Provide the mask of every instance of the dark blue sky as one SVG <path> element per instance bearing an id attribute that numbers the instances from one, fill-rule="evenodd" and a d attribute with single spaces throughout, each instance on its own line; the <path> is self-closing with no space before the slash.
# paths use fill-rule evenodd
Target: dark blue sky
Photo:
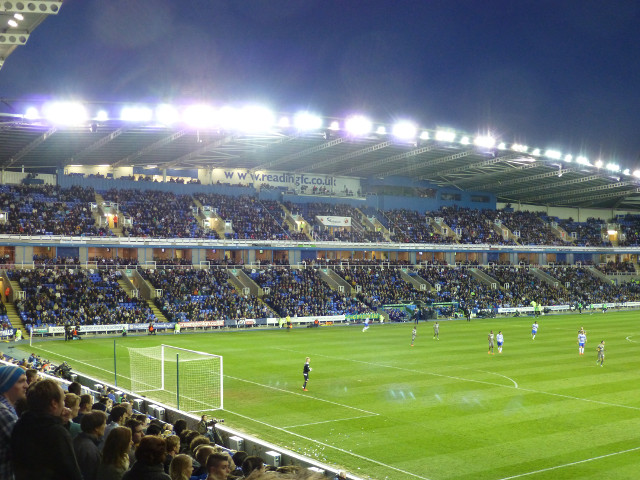
<path id="1" fill-rule="evenodd" d="M 66 0 L 58 15 L 49 18 L 34 31 L 28 43 L 11 54 L 0 73 L 0 97 L 14 99 L 45 95 L 100 101 L 166 101 L 207 100 L 217 103 L 245 100 L 262 100 L 283 113 L 308 108 L 327 116 L 343 116 L 354 111 L 364 112 L 380 122 L 409 117 L 427 129 L 445 125 L 473 133 L 491 131 L 506 141 L 578 154 L 585 151 L 591 159 L 616 160 L 630 169 L 640 165 L 640 2 L 589 0 L 520 1 L 516 0 L 367 0 Z"/>

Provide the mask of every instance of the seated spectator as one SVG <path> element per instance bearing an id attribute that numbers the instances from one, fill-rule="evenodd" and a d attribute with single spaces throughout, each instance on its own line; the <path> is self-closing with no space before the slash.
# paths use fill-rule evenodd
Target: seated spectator
<path id="1" fill-rule="evenodd" d="M 189 480 L 192 474 L 193 470 L 193 462 L 191 457 L 184 454 L 180 454 L 173 458 L 170 467 L 170 471 L 169 473 L 172 480 Z"/>
<path id="2" fill-rule="evenodd" d="M 245 477 L 249 476 L 252 472 L 256 471 L 264 471 L 264 463 L 261 457 L 255 456 L 248 456 L 242 464 L 242 470 Z"/>
<path id="3" fill-rule="evenodd" d="M 101 451 L 99 447 L 106 428 L 107 415 L 103 412 L 96 410 L 85 415 L 82 419 L 81 424 L 82 432 L 74 440 L 73 444 L 79 466 L 83 476 L 84 480 L 96 480 L 98 468 L 101 460 Z"/>
<path id="4" fill-rule="evenodd" d="M 96 480 L 120 480 L 129 467 L 129 456 L 128 454 L 132 438 L 131 429 L 124 427 L 116 427 L 111 430 L 106 438 L 102 454 L 102 459 L 98 468 Z"/>
<path id="5" fill-rule="evenodd" d="M 69 431 L 74 440 L 82 431 L 80 423 L 77 423 L 73 421 L 79 414 L 80 404 L 80 397 L 73 393 L 65 393 L 65 407 L 71 411 L 70 420 L 66 422 L 65 426 Z"/>
<path id="6" fill-rule="evenodd" d="M 24 369 L 17 366 L 8 365 L 4 366 L 0 366 L 0 478 L 5 479 L 13 479 L 13 469 L 10 460 L 10 447 L 11 433 L 18 418 L 15 408 L 16 402 L 26 399 L 27 381 Z"/>
<path id="7" fill-rule="evenodd" d="M 226 480 L 231 470 L 230 465 L 229 458 L 226 454 L 220 453 L 213 453 L 207 458 L 206 468 L 208 475 L 206 480 Z"/>
<path id="8" fill-rule="evenodd" d="M 163 438 L 156 436 L 150 436 L 142 438 L 135 453 L 136 461 L 130 470 L 125 473 L 121 480 L 171 480 L 171 477 L 165 473 L 163 465 L 166 454 L 166 443 Z"/>
<path id="9" fill-rule="evenodd" d="M 80 396 L 79 409 L 77 416 L 73 418 L 73 422 L 80 424 L 82 417 L 86 414 L 92 411 L 93 399 L 90 395 L 86 394 Z"/>
<path id="10" fill-rule="evenodd" d="M 176 435 L 170 435 L 166 437 L 165 436 L 167 453 L 165 460 L 164 467 L 165 473 L 170 473 L 170 465 L 173 459 L 179 454 L 180 446 L 180 438 Z"/>
<path id="11" fill-rule="evenodd" d="M 133 464 L 135 461 L 135 452 L 144 436 L 144 429 L 143 424 L 134 418 L 130 418 L 130 419 L 126 421 L 125 426 L 131 430 L 132 434 L 132 443 L 130 447 L 128 455 L 130 464 Z"/>
<path id="12" fill-rule="evenodd" d="M 17 422 L 11 436 L 11 450 L 16 480 L 52 479 L 83 480 L 74 452 L 70 433 L 63 426 L 62 415 L 64 408 L 64 393 L 61 387 L 53 380 L 46 379 L 35 383 L 29 390 L 27 394 L 27 410 Z M 37 452 L 37 461 L 33 460 Z"/>

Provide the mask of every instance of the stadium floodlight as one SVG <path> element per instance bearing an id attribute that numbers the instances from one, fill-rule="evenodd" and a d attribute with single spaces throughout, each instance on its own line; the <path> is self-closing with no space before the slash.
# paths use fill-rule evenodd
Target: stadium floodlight
<path id="1" fill-rule="evenodd" d="M 133 122 L 147 122 L 151 121 L 153 117 L 153 113 L 151 109 L 147 107 L 141 106 L 132 106 L 128 107 L 124 107 L 121 111 L 121 115 L 120 117 L 122 121 Z"/>
<path id="2" fill-rule="evenodd" d="M 495 140 L 492 136 L 488 135 L 477 135 L 474 140 L 474 144 L 479 147 L 486 148 L 493 148 L 495 145 Z"/>
<path id="3" fill-rule="evenodd" d="M 364 136 L 371 132 L 372 128 L 372 122 L 367 118 L 360 115 L 356 115 L 349 118 L 345 121 L 345 127 L 346 131 L 352 135 L 357 136 Z"/>
<path id="4" fill-rule="evenodd" d="M 107 112 L 105 110 L 102 110 L 98 111 L 95 118 L 93 119 L 99 122 L 104 122 L 108 121 L 109 117 Z"/>
<path id="5" fill-rule="evenodd" d="M 24 20 L 24 16 L 23 15 L 19 13 L 15 13 L 14 16 L 15 19 L 19 21 L 20 21 Z"/>
<path id="6" fill-rule="evenodd" d="M 416 138 L 417 133 L 417 129 L 416 125 L 411 122 L 407 121 L 400 121 L 393 126 L 392 131 L 393 135 L 397 138 L 403 140 L 411 140 Z"/>
<path id="7" fill-rule="evenodd" d="M 238 118 L 239 122 L 238 128 L 243 131 L 248 132 L 261 132 L 270 130 L 275 124 L 275 114 L 270 110 L 261 106 L 246 106 L 240 110 Z"/>
<path id="8" fill-rule="evenodd" d="M 83 104 L 75 102 L 53 102 L 43 105 L 43 114 L 47 121 L 53 124 L 62 125 L 78 125 L 86 123 L 88 118 L 87 112 Z"/>
<path id="9" fill-rule="evenodd" d="M 337 131 L 340 129 L 340 125 L 338 121 L 332 121 L 329 126 L 329 130 Z"/>
<path id="10" fill-rule="evenodd" d="M 37 119 L 41 116 L 40 115 L 37 108 L 35 107 L 28 107 L 24 115 L 24 118 L 28 120 L 33 120 Z"/>
<path id="11" fill-rule="evenodd" d="M 628 169 L 623 170 L 623 172 L 622 173 L 627 176 L 631 175 L 630 174 L 630 169 L 626 168 Z"/>
<path id="12" fill-rule="evenodd" d="M 470 138 L 467 136 L 462 136 L 460 140 L 460 144 L 465 145 L 469 145 L 470 143 Z"/>
<path id="13" fill-rule="evenodd" d="M 420 135 L 420 140 L 428 140 L 430 139 L 430 135 L 428 131 L 424 130 Z"/>
<path id="14" fill-rule="evenodd" d="M 296 129 L 300 131 L 312 131 L 321 129 L 323 125 L 323 120 L 320 116 L 310 113 L 306 111 L 302 111 L 297 113 L 294 117 L 293 123 Z"/>
<path id="15" fill-rule="evenodd" d="M 174 124 L 178 122 L 180 118 L 179 112 L 174 106 L 166 104 L 161 104 L 156 107 L 155 116 L 156 120 L 161 124 L 169 126 Z"/>
<path id="16" fill-rule="evenodd" d="M 608 163 L 607 162 L 606 169 L 607 169 L 613 172 L 618 172 L 620 171 L 620 167 L 619 165 L 612 162 Z"/>
<path id="17" fill-rule="evenodd" d="M 512 150 L 518 152 L 522 153 L 526 153 L 528 149 L 528 146 L 520 144 L 514 143 L 511 147 Z"/>
<path id="18" fill-rule="evenodd" d="M 532 153 L 532 155 L 536 156 L 540 156 L 541 154 L 541 152 L 539 148 L 535 148 L 531 153 Z"/>
<path id="19" fill-rule="evenodd" d="M 212 106 L 201 104 L 197 104 L 186 107 L 182 116 L 183 121 L 188 125 L 195 128 L 209 128 L 215 126 L 216 122 L 216 113 Z"/>
<path id="20" fill-rule="evenodd" d="M 379 125 L 377 129 L 376 130 L 376 134 L 381 135 L 386 135 L 387 133 L 386 127 L 382 125 L 380 127 Z"/>
<path id="21" fill-rule="evenodd" d="M 633 176 L 637 178 L 640 178 L 640 170 L 636 170 L 633 172 Z"/>
<path id="22" fill-rule="evenodd" d="M 497 148 L 500 150 L 505 150 L 507 148 L 505 142 L 502 142 L 498 144 Z"/>
<path id="23" fill-rule="evenodd" d="M 590 163 L 587 157 L 583 156 L 579 156 L 575 159 L 578 164 L 585 165 L 590 165 Z"/>
<path id="24" fill-rule="evenodd" d="M 454 141 L 456 137 L 456 133 L 454 131 L 444 130 L 438 130 L 435 134 L 435 140 L 443 142 L 452 142 Z"/>
<path id="25" fill-rule="evenodd" d="M 560 151 L 548 149 L 547 151 L 546 149 L 544 156 L 551 159 L 558 160 L 562 157 L 562 155 Z"/>
<path id="26" fill-rule="evenodd" d="M 595 163 L 596 168 L 602 168 L 603 164 L 603 161 L 599 159 Z"/>
<path id="27" fill-rule="evenodd" d="M 573 156 L 571 154 L 567 154 L 566 156 L 565 154 L 564 160 L 565 162 L 570 163 L 573 161 Z"/>
<path id="28" fill-rule="evenodd" d="M 289 117 L 284 116 L 280 118 L 277 123 L 277 126 L 284 129 L 288 129 L 291 125 L 291 121 L 290 121 Z"/>
<path id="29" fill-rule="evenodd" d="M 13 19 L 9 19 L 8 22 L 7 22 L 10 27 L 15 28 L 19 25 L 18 24 L 17 21 Z"/>

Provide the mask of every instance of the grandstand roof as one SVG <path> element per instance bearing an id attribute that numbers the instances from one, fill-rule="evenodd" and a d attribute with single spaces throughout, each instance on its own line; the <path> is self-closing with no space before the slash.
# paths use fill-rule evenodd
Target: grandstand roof
<path id="1" fill-rule="evenodd" d="M 370 135 L 362 139 L 330 130 L 302 133 L 280 129 L 261 134 L 232 133 L 215 130 L 177 129 L 164 126 L 135 124 L 113 121 L 93 125 L 93 131 L 88 127 L 57 127 L 41 123 L 29 123 L 20 118 L 4 117 L 0 127 L 0 168 L 24 168 L 28 171 L 41 171 L 73 165 L 109 165 L 113 167 L 136 166 L 175 169 L 216 168 L 280 171 L 314 174 L 368 178 L 384 178 L 392 176 L 404 176 L 459 190 L 492 192 L 503 202 L 588 207 L 637 208 L 640 203 L 640 183 L 634 176 L 572 161 L 552 160 L 541 154 L 519 153 L 507 147 L 481 148 L 472 144 L 452 143 L 429 139 L 411 143 L 398 141 L 387 135 Z"/>
<path id="2" fill-rule="evenodd" d="M 25 45 L 33 31 L 46 19 L 48 15 L 57 14 L 61 6 L 62 0 L 43 0 L 39 1 L 19 2 L 21 1 L 4 1 L 0 6 L 0 69 L 2 67 L 7 58 L 18 46 Z"/>

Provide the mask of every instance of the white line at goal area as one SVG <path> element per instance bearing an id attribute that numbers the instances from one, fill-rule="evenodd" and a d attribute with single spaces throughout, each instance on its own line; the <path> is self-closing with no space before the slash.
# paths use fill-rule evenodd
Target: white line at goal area
<path id="1" fill-rule="evenodd" d="M 152 393 L 154 398 L 163 403 L 186 412 L 195 412 L 213 409 L 223 409 L 223 360 L 222 356 L 162 344 L 158 346 L 142 348 L 136 348 L 128 347 L 131 385 L 130 389 L 133 393 L 140 394 Z"/>

